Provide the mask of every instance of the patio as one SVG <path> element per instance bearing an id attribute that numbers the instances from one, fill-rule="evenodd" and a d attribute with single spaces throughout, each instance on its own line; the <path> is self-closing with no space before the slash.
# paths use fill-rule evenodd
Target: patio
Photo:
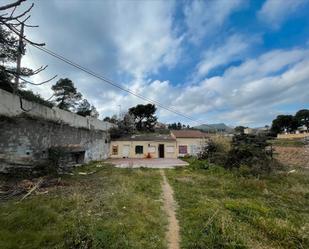
<path id="1" fill-rule="evenodd" d="M 171 168 L 187 166 L 189 164 L 188 163 L 179 159 L 168 158 L 144 159 L 146 158 L 139 159 L 127 158 L 124 158 L 120 159 L 109 159 L 105 162 L 115 165 L 115 167 L 122 168 L 138 168 L 142 167 L 149 168 L 156 168 L 160 169 L 167 168 Z"/>

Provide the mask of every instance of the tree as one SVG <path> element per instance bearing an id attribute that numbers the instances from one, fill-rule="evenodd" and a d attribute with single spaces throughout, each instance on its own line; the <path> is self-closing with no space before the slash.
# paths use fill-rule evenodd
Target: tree
<path id="1" fill-rule="evenodd" d="M 79 105 L 78 105 L 76 113 L 79 115 L 84 116 L 84 117 L 89 116 L 97 118 L 99 115 L 99 114 L 95 107 L 88 102 L 88 101 L 89 100 L 83 99 Z"/>
<path id="2" fill-rule="evenodd" d="M 54 96 L 56 97 L 55 102 L 56 102 L 58 107 L 61 109 L 69 111 L 74 109 L 78 101 L 81 100 L 82 95 L 78 92 L 74 85 L 74 84 L 70 79 L 66 78 L 65 79 L 61 79 L 57 81 L 55 85 L 52 86 L 52 90 L 54 91 Z"/>
<path id="3" fill-rule="evenodd" d="M 155 105 L 151 104 L 144 105 L 140 104 L 135 107 L 130 108 L 129 110 L 129 114 L 130 114 L 134 117 L 136 128 L 139 131 L 153 131 L 154 129 L 154 125 L 155 125 L 157 121 L 157 117 L 155 115 L 156 109 Z"/>
<path id="4" fill-rule="evenodd" d="M 187 125 L 182 124 L 179 122 L 177 123 L 173 123 L 168 125 L 168 129 L 175 130 L 179 130 L 187 128 L 190 128 L 190 126 L 185 126 Z"/>
<path id="5" fill-rule="evenodd" d="M 23 107 L 23 99 L 25 99 L 49 106 L 52 106 L 52 103 L 43 99 L 40 95 L 34 93 L 30 90 L 23 90 L 23 88 L 26 84 L 37 85 L 41 85 L 54 79 L 56 76 L 46 81 L 33 83 L 26 78 L 37 74 L 46 69 L 47 66 L 33 70 L 25 67 L 21 67 L 21 61 L 22 57 L 26 52 L 26 43 L 38 47 L 44 46 L 44 43 L 37 43 L 26 37 L 24 33 L 25 27 L 30 28 L 39 27 L 34 25 L 28 25 L 27 22 L 30 17 L 29 13 L 35 4 L 31 4 L 28 8 L 21 5 L 27 0 L 17 0 L 8 4 L 0 6 L 0 84 L 0 88 L 15 94 L 19 96 L 20 100 L 20 108 L 26 112 L 30 111 Z M 22 12 L 18 11 L 21 6 Z"/>
<path id="6" fill-rule="evenodd" d="M 295 118 L 297 121 L 299 125 L 303 125 L 306 126 L 308 132 L 309 130 L 309 109 L 301 109 L 303 110 L 299 110 L 295 115 Z"/>
<path id="7" fill-rule="evenodd" d="M 24 28 L 34 28 L 39 26 L 29 25 L 26 23 L 30 17 L 29 13 L 35 4 L 31 4 L 29 8 L 22 7 L 22 12 L 18 14 L 18 8 L 27 0 L 17 0 L 17 1 L 1 6 L 0 7 L 0 61 L 2 65 L 0 67 L 0 77 L 1 83 L 0 88 L 1 88 L 7 91 L 13 92 L 21 97 L 18 91 L 24 84 L 40 85 L 48 82 L 56 77 L 55 76 L 48 80 L 43 82 L 37 83 L 29 82 L 26 78 L 39 73 L 44 70 L 47 66 L 38 68 L 34 70 L 20 66 L 22 56 L 25 55 L 26 50 L 25 40 L 29 45 L 40 46 L 44 46 L 44 43 L 35 43 L 24 35 Z M 21 107 L 22 109 L 22 102 Z"/>
<path id="8" fill-rule="evenodd" d="M 111 117 L 106 116 L 103 120 L 103 121 L 113 123 L 113 124 L 117 124 L 118 120 L 116 115 L 114 115 Z"/>
<path id="9" fill-rule="evenodd" d="M 118 138 L 124 136 L 130 135 L 134 133 L 136 129 L 135 124 L 135 118 L 132 114 L 128 113 L 125 113 L 122 119 L 117 119 L 115 124 L 117 125 L 116 127 L 112 127 L 109 132 L 110 132 L 111 138 Z M 106 121 L 111 121 L 117 118 L 114 116 L 113 115 L 112 119 L 108 117 L 103 120 Z"/>
<path id="10" fill-rule="evenodd" d="M 298 122 L 297 121 L 293 116 L 294 115 L 278 115 L 272 122 L 272 124 L 271 131 L 275 133 L 276 134 L 286 131 L 286 132 L 290 132 L 296 130 L 298 126 Z"/>
<path id="11" fill-rule="evenodd" d="M 235 130 L 236 133 L 240 134 L 244 134 L 244 129 L 247 127 L 241 126 L 236 126 L 234 130 Z"/>

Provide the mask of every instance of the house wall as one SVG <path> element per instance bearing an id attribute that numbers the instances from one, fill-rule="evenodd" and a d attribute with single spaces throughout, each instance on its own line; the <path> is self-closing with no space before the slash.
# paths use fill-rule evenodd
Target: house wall
<path id="1" fill-rule="evenodd" d="M 176 141 L 177 151 L 177 155 L 178 157 L 182 157 L 186 155 L 179 152 L 179 146 L 187 146 L 187 154 L 192 155 L 196 155 L 202 148 L 207 142 L 207 139 L 201 138 L 177 138 Z M 197 148 L 193 151 L 191 150 L 194 148 Z"/>
<path id="2" fill-rule="evenodd" d="M 160 144 L 164 144 L 164 151 L 165 149 L 164 158 L 173 158 L 182 157 L 188 154 L 191 155 L 196 155 L 207 142 L 207 139 L 197 138 L 177 138 L 176 141 L 167 142 L 167 141 L 160 142 L 152 141 L 112 141 L 110 145 L 110 158 L 124 158 L 123 151 L 125 146 L 129 146 L 129 151 L 128 158 L 147 158 L 148 152 L 152 158 L 159 158 L 159 153 L 158 149 Z M 143 147 L 143 154 L 135 154 L 135 146 L 142 145 Z M 183 146 L 187 146 L 187 153 L 183 154 L 179 153 L 179 145 Z M 113 155 L 113 146 L 118 146 L 118 155 Z M 175 149 L 172 153 L 168 151 L 168 146 L 171 146 Z M 147 151 L 149 147 L 154 147 L 156 151 L 152 152 Z M 194 145 L 195 151 L 191 151 Z"/>
<path id="3" fill-rule="evenodd" d="M 164 144 L 164 157 L 167 158 L 177 158 L 176 142 L 174 141 L 169 142 L 165 141 L 160 142 L 154 141 L 112 141 L 110 145 L 110 157 L 113 158 L 123 158 L 123 150 L 125 146 L 129 146 L 129 153 L 128 157 L 131 158 L 147 158 L 149 152 L 151 158 L 157 158 L 159 157 L 159 153 L 158 148 L 159 148 L 159 144 Z M 136 146 L 139 145 L 143 146 L 143 154 L 136 154 L 135 151 L 135 146 Z M 113 146 L 118 146 L 118 153 L 117 155 L 113 155 Z M 173 152 L 169 152 L 167 146 L 173 147 Z M 147 148 L 152 148 L 153 146 L 155 150 L 152 152 Z"/>

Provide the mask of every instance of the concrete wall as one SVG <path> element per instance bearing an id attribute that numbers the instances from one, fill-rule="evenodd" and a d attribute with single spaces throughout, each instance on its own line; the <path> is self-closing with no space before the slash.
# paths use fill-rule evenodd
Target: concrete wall
<path id="1" fill-rule="evenodd" d="M 56 108 L 52 109 L 38 104 L 27 101 L 23 101 L 24 108 L 32 110 L 29 112 L 23 112 L 20 107 L 19 98 L 7 92 L 0 90 L 0 172 L 9 167 L 30 167 L 39 163 L 46 162 L 48 158 L 48 152 L 49 148 L 57 146 L 79 146 L 85 153 L 85 163 L 94 160 L 100 160 L 108 158 L 109 154 L 109 137 L 108 130 L 112 125 L 107 122 L 103 122 L 94 118 L 87 117 L 87 118 Z"/>
<path id="2" fill-rule="evenodd" d="M 92 117 L 85 117 L 66 111 L 60 109 L 56 107 L 50 108 L 43 105 L 28 101 L 24 100 L 22 101 L 24 109 L 30 110 L 27 114 L 37 118 L 42 118 L 51 121 L 69 125 L 73 127 L 90 129 L 101 130 L 107 131 L 112 125 L 108 122 L 104 122 Z M 10 117 L 14 117 L 20 115 L 25 112 L 20 108 L 19 97 L 8 92 L 0 89 L 0 115 L 2 115 Z"/>

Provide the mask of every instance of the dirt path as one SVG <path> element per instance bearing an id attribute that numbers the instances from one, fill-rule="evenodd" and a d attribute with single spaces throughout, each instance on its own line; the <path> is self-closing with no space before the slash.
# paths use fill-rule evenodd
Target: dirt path
<path id="1" fill-rule="evenodd" d="M 166 236 L 166 238 L 168 242 L 168 249 L 179 249 L 179 229 L 178 220 L 177 220 L 175 211 L 176 209 L 176 203 L 173 197 L 173 190 L 169 184 L 163 170 L 160 170 L 163 180 L 162 187 L 164 203 L 164 209 L 168 217 L 168 230 Z"/>

